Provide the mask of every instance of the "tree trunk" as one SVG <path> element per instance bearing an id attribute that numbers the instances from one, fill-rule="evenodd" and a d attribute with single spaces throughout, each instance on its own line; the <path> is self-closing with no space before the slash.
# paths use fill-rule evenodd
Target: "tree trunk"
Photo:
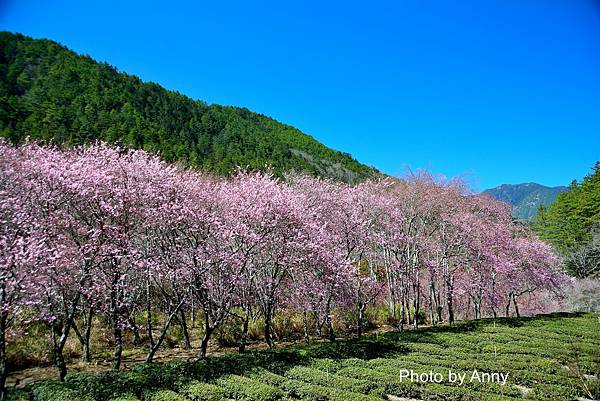
<path id="1" fill-rule="evenodd" d="M 250 316 L 249 308 L 245 308 L 242 324 L 242 331 L 238 350 L 241 354 L 245 351 L 246 343 L 247 345 L 248 332 Z"/>
<path id="2" fill-rule="evenodd" d="M 327 317 L 327 324 L 329 340 L 332 342 L 335 342 L 336 340 L 333 324 L 332 314 L 328 314 Z"/>
<path id="3" fill-rule="evenodd" d="M 419 297 L 416 297 L 414 301 L 414 310 L 415 308 L 413 315 L 413 325 L 414 329 L 418 329 L 419 320 L 420 306 Z"/>
<path id="4" fill-rule="evenodd" d="M 62 350 L 62 348 L 58 349 L 54 349 L 54 355 L 53 357 L 55 366 L 58 368 L 59 372 L 59 380 L 63 382 L 65 378 L 67 373 L 67 369 L 66 364 Z"/>
<path id="5" fill-rule="evenodd" d="M 82 346 L 83 352 L 82 359 L 86 362 L 90 362 L 91 360 L 90 340 L 91 336 L 92 323 L 93 319 L 94 311 L 93 307 L 90 307 L 85 320 L 85 330 L 83 334 L 83 342 Z"/>
<path id="6" fill-rule="evenodd" d="M 155 342 L 152 335 L 150 341 L 151 344 L 147 354 L 145 362 L 148 363 L 152 363 L 155 354 L 162 344 L 169 328 L 173 320 L 176 316 L 179 310 L 183 304 L 182 300 L 177 307 L 171 313 L 168 317 L 164 324 L 160 334 L 157 340 Z"/>
<path id="7" fill-rule="evenodd" d="M 481 301 L 478 299 L 474 299 L 474 306 L 475 320 L 477 320 L 481 318 Z"/>
<path id="8" fill-rule="evenodd" d="M 448 311 L 448 322 L 451 326 L 454 322 L 454 318 L 453 299 L 453 284 L 452 280 L 449 276 L 446 283 L 447 291 L 447 300 L 446 300 Z"/>
<path id="9" fill-rule="evenodd" d="M 152 311 L 150 294 L 149 289 L 149 284 L 148 284 L 146 292 L 146 328 L 148 339 L 150 343 L 150 348 L 154 347 L 155 344 L 154 339 L 153 332 Z"/>
<path id="10" fill-rule="evenodd" d="M 400 331 L 404 330 L 405 317 L 406 313 L 405 306 L 405 290 L 403 280 L 401 280 L 400 295 L 400 308 L 401 308 L 400 312 L 399 327 Z"/>
<path id="11" fill-rule="evenodd" d="M 265 340 L 267 344 L 270 349 L 274 347 L 274 343 L 272 333 L 272 317 L 270 311 L 269 311 L 265 317 L 264 334 Z"/>
<path id="12" fill-rule="evenodd" d="M 512 299 L 512 294 L 514 293 L 510 292 L 508 298 L 508 302 L 505 309 L 507 319 L 510 315 L 510 306 Z"/>
<path id="13" fill-rule="evenodd" d="M 90 308 L 88 313 L 84 313 L 84 331 L 80 333 L 80 331 L 74 322 L 72 326 L 75 333 L 80 343 L 82 350 L 81 360 L 85 362 L 90 362 L 91 360 L 90 346 L 91 328 L 91 322 L 93 315 L 93 310 L 94 309 Z"/>
<path id="14" fill-rule="evenodd" d="M 135 319 L 135 317 L 130 317 L 128 320 L 129 324 L 131 325 L 134 338 L 133 344 L 137 346 L 141 345 L 142 341 L 140 335 L 140 330 L 138 325 Z"/>
<path id="15" fill-rule="evenodd" d="M 320 316 L 318 312 L 314 310 L 313 315 L 315 322 L 315 332 L 316 336 L 321 337 L 322 337 L 322 326 Z"/>
<path id="16" fill-rule="evenodd" d="M 201 342 L 200 355 L 201 358 L 205 358 L 207 353 L 207 347 L 214 328 L 210 326 L 210 321 L 208 316 L 206 312 L 204 314 L 204 332 L 203 337 Z"/>
<path id="17" fill-rule="evenodd" d="M 5 400 L 5 385 L 7 373 L 6 364 L 6 332 L 7 328 L 8 312 L 3 312 L 0 317 L 0 400 Z"/>
<path id="18" fill-rule="evenodd" d="M 363 324 L 363 321 L 364 311 L 366 307 L 366 304 L 362 303 L 359 304 L 358 312 L 357 331 L 357 335 L 359 338 L 362 337 L 363 332 L 362 328 Z"/>
<path id="19" fill-rule="evenodd" d="M 439 323 L 441 323 L 443 319 L 443 304 L 442 306 L 440 291 L 437 291 L 435 296 L 436 300 L 437 321 Z"/>
<path id="20" fill-rule="evenodd" d="M 62 328 L 58 324 L 53 324 L 52 327 L 53 353 L 53 361 L 59 372 L 59 380 L 63 382 L 67 373 L 67 369 L 63 353 L 64 345 L 66 342 L 66 333 L 68 333 L 68 329 Z"/>
<path id="21" fill-rule="evenodd" d="M 192 329 L 195 329 L 196 327 L 196 317 L 195 302 L 193 297 L 192 296 L 191 303 L 191 324 Z"/>
<path id="22" fill-rule="evenodd" d="M 430 285 L 429 298 L 429 320 L 431 325 L 436 325 L 434 309 L 435 307 L 434 302 L 435 304 L 435 291 L 433 281 L 432 281 Z"/>
<path id="23" fill-rule="evenodd" d="M 306 310 L 304 310 L 303 313 L 303 319 L 304 333 L 304 337 L 307 344 L 311 343 L 310 342 L 309 329 L 308 314 Z"/>
<path id="24" fill-rule="evenodd" d="M 520 314 L 517 302 L 517 297 L 515 293 L 513 293 L 512 298 L 513 298 L 513 302 L 516 315 L 519 319 L 520 315 Z"/>
<path id="25" fill-rule="evenodd" d="M 117 320 L 113 322 L 113 332 L 115 344 L 114 353 L 114 359 L 112 368 L 115 370 L 119 370 L 120 369 L 122 354 L 123 347 L 122 330 L 119 324 L 118 319 L 114 319 Z"/>
<path id="26" fill-rule="evenodd" d="M 183 339 L 183 348 L 186 349 L 191 349 L 191 343 L 188 329 L 187 324 L 186 316 L 184 310 L 180 308 L 180 323 L 182 331 Z"/>

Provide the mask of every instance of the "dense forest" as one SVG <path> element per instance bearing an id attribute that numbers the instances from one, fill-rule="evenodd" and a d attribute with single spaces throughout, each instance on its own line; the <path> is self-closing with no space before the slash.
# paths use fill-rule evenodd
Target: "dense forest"
<path id="1" fill-rule="evenodd" d="M 569 187 L 568 191 L 560 194 L 554 203 L 547 207 L 541 207 L 534 221 L 534 228 L 541 238 L 553 244 L 557 250 L 565 256 L 567 267 L 572 274 L 580 277 L 597 276 L 600 271 L 600 162 L 596 162 L 592 172 L 584 178 L 581 182 L 573 181 Z"/>
<path id="2" fill-rule="evenodd" d="M 138 77 L 119 72 L 114 67 L 77 54 L 54 41 L 33 39 L 19 34 L 0 32 L 0 135 L 15 143 L 22 142 L 27 137 L 49 143 L 70 146 L 101 140 L 159 153 L 167 161 L 179 161 L 191 166 L 219 174 L 228 174 L 238 166 L 259 169 L 271 168 L 276 175 L 292 170 L 353 182 L 375 175 L 377 171 L 356 161 L 348 154 L 330 149 L 297 129 L 243 108 L 207 104 L 163 88 L 158 84 L 141 81 Z"/>

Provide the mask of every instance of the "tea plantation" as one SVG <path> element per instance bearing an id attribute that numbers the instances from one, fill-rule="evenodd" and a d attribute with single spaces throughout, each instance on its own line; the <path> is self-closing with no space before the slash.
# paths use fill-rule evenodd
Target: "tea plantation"
<path id="1" fill-rule="evenodd" d="M 43 382 L 9 393 L 9 399 L 44 401 L 135 401 L 206 401 L 229 400 L 255 401 L 299 400 L 322 401 L 356 401 L 397 400 L 401 397 L 420 400 L 488 400 L 493 401 L 523 399 L 542 400 L 572 400 L 597 398 L 599 394 L 600 320 L 593 314 L 553 314 L 532 318 L 484 320 L 464 322 L 451 327 L 435 327 L 400 333 L 391 333 L 332 343 L 291 346 L 277 351 L 259 351 L 213 357 L 193 362 L 137 365 L 131 371 L 100 374 L 79 373 L 68 376 L 66 382 Z M 413 382 L 400 376 L 403 369 L 432 377 L 438 372 L 444 379 L 440 382 Z M 508 375 L 507 383 L 471 381 L 474 369 L 478 374 L 500 372 Z M 447 381 L 449 370 L 466 378 L 462 384 Z"/>

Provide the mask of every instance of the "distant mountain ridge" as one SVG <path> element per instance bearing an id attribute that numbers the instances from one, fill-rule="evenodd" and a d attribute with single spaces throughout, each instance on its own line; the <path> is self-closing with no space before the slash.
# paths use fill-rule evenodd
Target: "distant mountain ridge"
<path id="1" fill-rule="evenodd" d="M 535 183 L 523 183 L 521 184 L 504 184 L 497 187 L 486 190 L 482 193 L 487 194 L 496 199 L 507 203 L 513 207 L 513 216 L 519 219 L 528 221 L 533 219 L 537 213 L 538 208 L 542 205 L 547 206 L 553 202 L 559 194 L 568 190 L 566 186 L 549 187 Z"/>

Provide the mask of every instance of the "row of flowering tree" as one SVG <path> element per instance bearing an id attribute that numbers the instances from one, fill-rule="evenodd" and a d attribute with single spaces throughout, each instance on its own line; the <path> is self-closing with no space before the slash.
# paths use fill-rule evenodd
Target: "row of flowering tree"
<path id="1" fill-rule="evenodd" d="M 124 345 L 124 331 L 131 330 L 139 342 L 141 331 L 147 339 L 147 362 L 151 362 L 172 324 L 180 324 L 189 348 L 188 314 L 200 314 L 203 321 L 200 355 L 205 357 L 210 339 L 219 328 L 233 320 L 242 323 L 241 351 L 247 343 L 249 321 L 259 315 L 264 321 L 264 339 L 271 348 L 274 343 L 273 321 L 276 315 L 291 312 L 302 315 L 306 340 L 311 332 L 334 339 L 334 310 L 354 311 L 357 335 L 361 335 L 367 306 L 374 303 L 385 304 L 401 329 L 410 324 L 417 327 L 425 314 L 433 325 L 445 320 L 452 325 L 458 313 L 470 308 L 475 318 L 518 310 L 519 297 L 540 290 L 558 290 L 564 277 L 558 271 L 559 261 L 547 245 L 533 237 L 527 228 L 511 220 L 509 208 L 487 197 L 471 195 L 460 182 L 445 182 L 424 174 L 401 179 L 384 179 L 351 185 L 294 174 L 281 181 L 263 173 L 238 172 L 229 178 L 219 178 L 167 164 L 142 151 L 125 150 L 103 144 L 67 150 L 28 144 L 16 147 L 0 143 L 0 385 L 4 385 L 6 335 L 33 321 L 43 321 L 49 328 L 53 359 L 63 379 L 67 372 L 63 350 L 68 337 L 75 336 L 81 341 L 84 359 L 90 359 L 90 334 L 94 324 L 109 324 L 114 344 L 114 368 L 119 369 Z"/>

